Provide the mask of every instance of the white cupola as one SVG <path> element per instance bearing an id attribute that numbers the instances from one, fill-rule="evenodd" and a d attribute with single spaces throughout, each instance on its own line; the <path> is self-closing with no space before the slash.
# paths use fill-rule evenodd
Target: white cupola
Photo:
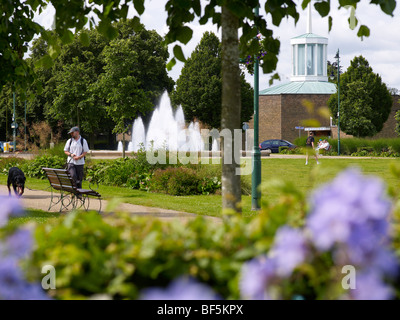
<path id="1" fill-rule="evenodd" d="M 291 81 L 321 81 L 325 82 L 328 81 L 327 70 L 327 49 L 328 39 L 312 33 L 311 1 L 308 7 L 307 33 L 293 38 L 291 40 L 292 62 L 292 70 Z"/>

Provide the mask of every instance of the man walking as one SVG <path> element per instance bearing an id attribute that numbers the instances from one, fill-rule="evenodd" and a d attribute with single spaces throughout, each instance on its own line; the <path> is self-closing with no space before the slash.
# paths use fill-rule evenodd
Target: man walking
<path id="1" fill-rule="evenodd" d="M 68 158 L 67 162 L 68 164 L 67 169 L 72 177 L 76 184 L 77 188 L 82 189 L 82 183 L 84 171 L 85 156 L 89 149 L 87 141 L 80 136 L 80 132 L 78 127 L 72 127 L 68 133 L 71 134 L 71 138 L 67 142 L 65 146 L 64 151 Z"/>
<path id="2" fill-rule="evenodd" d="M 314 154 L 317 164 L 319 164 L 318 158 L 316 153 L 314 149 L 314 135 L 312 131 L 310 131 L 306 141 L 306 161 L 305 165 L 308 165 L 309 153 L 310 152 L 312 152 Z"/>

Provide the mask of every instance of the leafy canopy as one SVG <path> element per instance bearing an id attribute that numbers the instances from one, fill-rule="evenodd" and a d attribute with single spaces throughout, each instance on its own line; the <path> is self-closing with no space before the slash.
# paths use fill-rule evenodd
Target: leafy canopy
<path id="1" fill-rule="evenodd" d="M 353 59 L 350 66 L 344 74 L 340 76 L 340 129 L 348 134 L 360 137 L 372 136 L 380 132 L 390 113 L 392 105 L 392 99 L 386 85 L 378 74 L 374 73 L 368 62 L 362 55 Z M 328 105 L 335 120 L 337 121 L 338 103 L 338 93 L 332 95 L 328 101 Z"/>
<path id="2" fill-rule="evenodd" d="M 198 119 L 212 128 L 220 128 L 221 122 L 221 105 L 222 87 L 221 66 L 222 62 L 221 55 L 221 45 L 217 36 L 211 32 L 205 32 L 200 42 L 190 56 L 186 61 L 176 85 L 176 91 L 173 93 L 172 100 L 174 104 L 181 105 L 185 114 L 185 119 Z M 248 82 L 247 83 L 242 72 L 240 79 L 241 83 L 241 121 L 245 122 L 249 121 L 253 113 L 253 90 Z"/>

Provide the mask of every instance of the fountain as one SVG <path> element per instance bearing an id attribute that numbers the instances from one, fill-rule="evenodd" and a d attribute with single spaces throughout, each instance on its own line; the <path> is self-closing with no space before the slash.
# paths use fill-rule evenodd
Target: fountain
<path id="1" fill-rule="evenodd" d="M 167 91 L 162 96 L 158 107 L 154 110 L 146 134 L 142 120 L 140 117 L 134 120 L 132 131 L 132 138 L 128 146 L 128 152 L 137 152 L 142 143 L 146 150 L 155 149 L 166 149 L 170 151 L 190 151 L 196 152 L 204 150 L 204 142 L 201 136 L 200 130 L 198 122 L 191 122 L 186 129 L 183 110 L 180 105 L 174 114 Z M 213 152 L 218 150 L 216 139 L 213 143 Z"/>
<path id="2" fill-rule="evenodd" d="M 132 138 L 128 145 L 128 151 L 130 151 L 137 152 L 140 148 L 142 144 L 144 146 L 146 142 L 145 137 L 145 130 L 143 122 L 141 117 L 140 117 L 136 119 L 135 118 L 132 129 Z"/>

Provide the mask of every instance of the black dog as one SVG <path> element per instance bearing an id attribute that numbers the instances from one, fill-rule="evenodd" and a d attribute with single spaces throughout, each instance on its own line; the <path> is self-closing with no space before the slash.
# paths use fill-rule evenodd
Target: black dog
<path id="1" fill-rule="evenodd" d="M 13 167 L 9 169 L 7 184 L 9 191 L 9 195 L 11 195 L 11 191 L 10 186 L 11 184 L 15 193 L 19 197 L 23 195 L 24 191 L 24 186 L 26 179 L 26 178 L 22 170 L 16 167 Z"/>

